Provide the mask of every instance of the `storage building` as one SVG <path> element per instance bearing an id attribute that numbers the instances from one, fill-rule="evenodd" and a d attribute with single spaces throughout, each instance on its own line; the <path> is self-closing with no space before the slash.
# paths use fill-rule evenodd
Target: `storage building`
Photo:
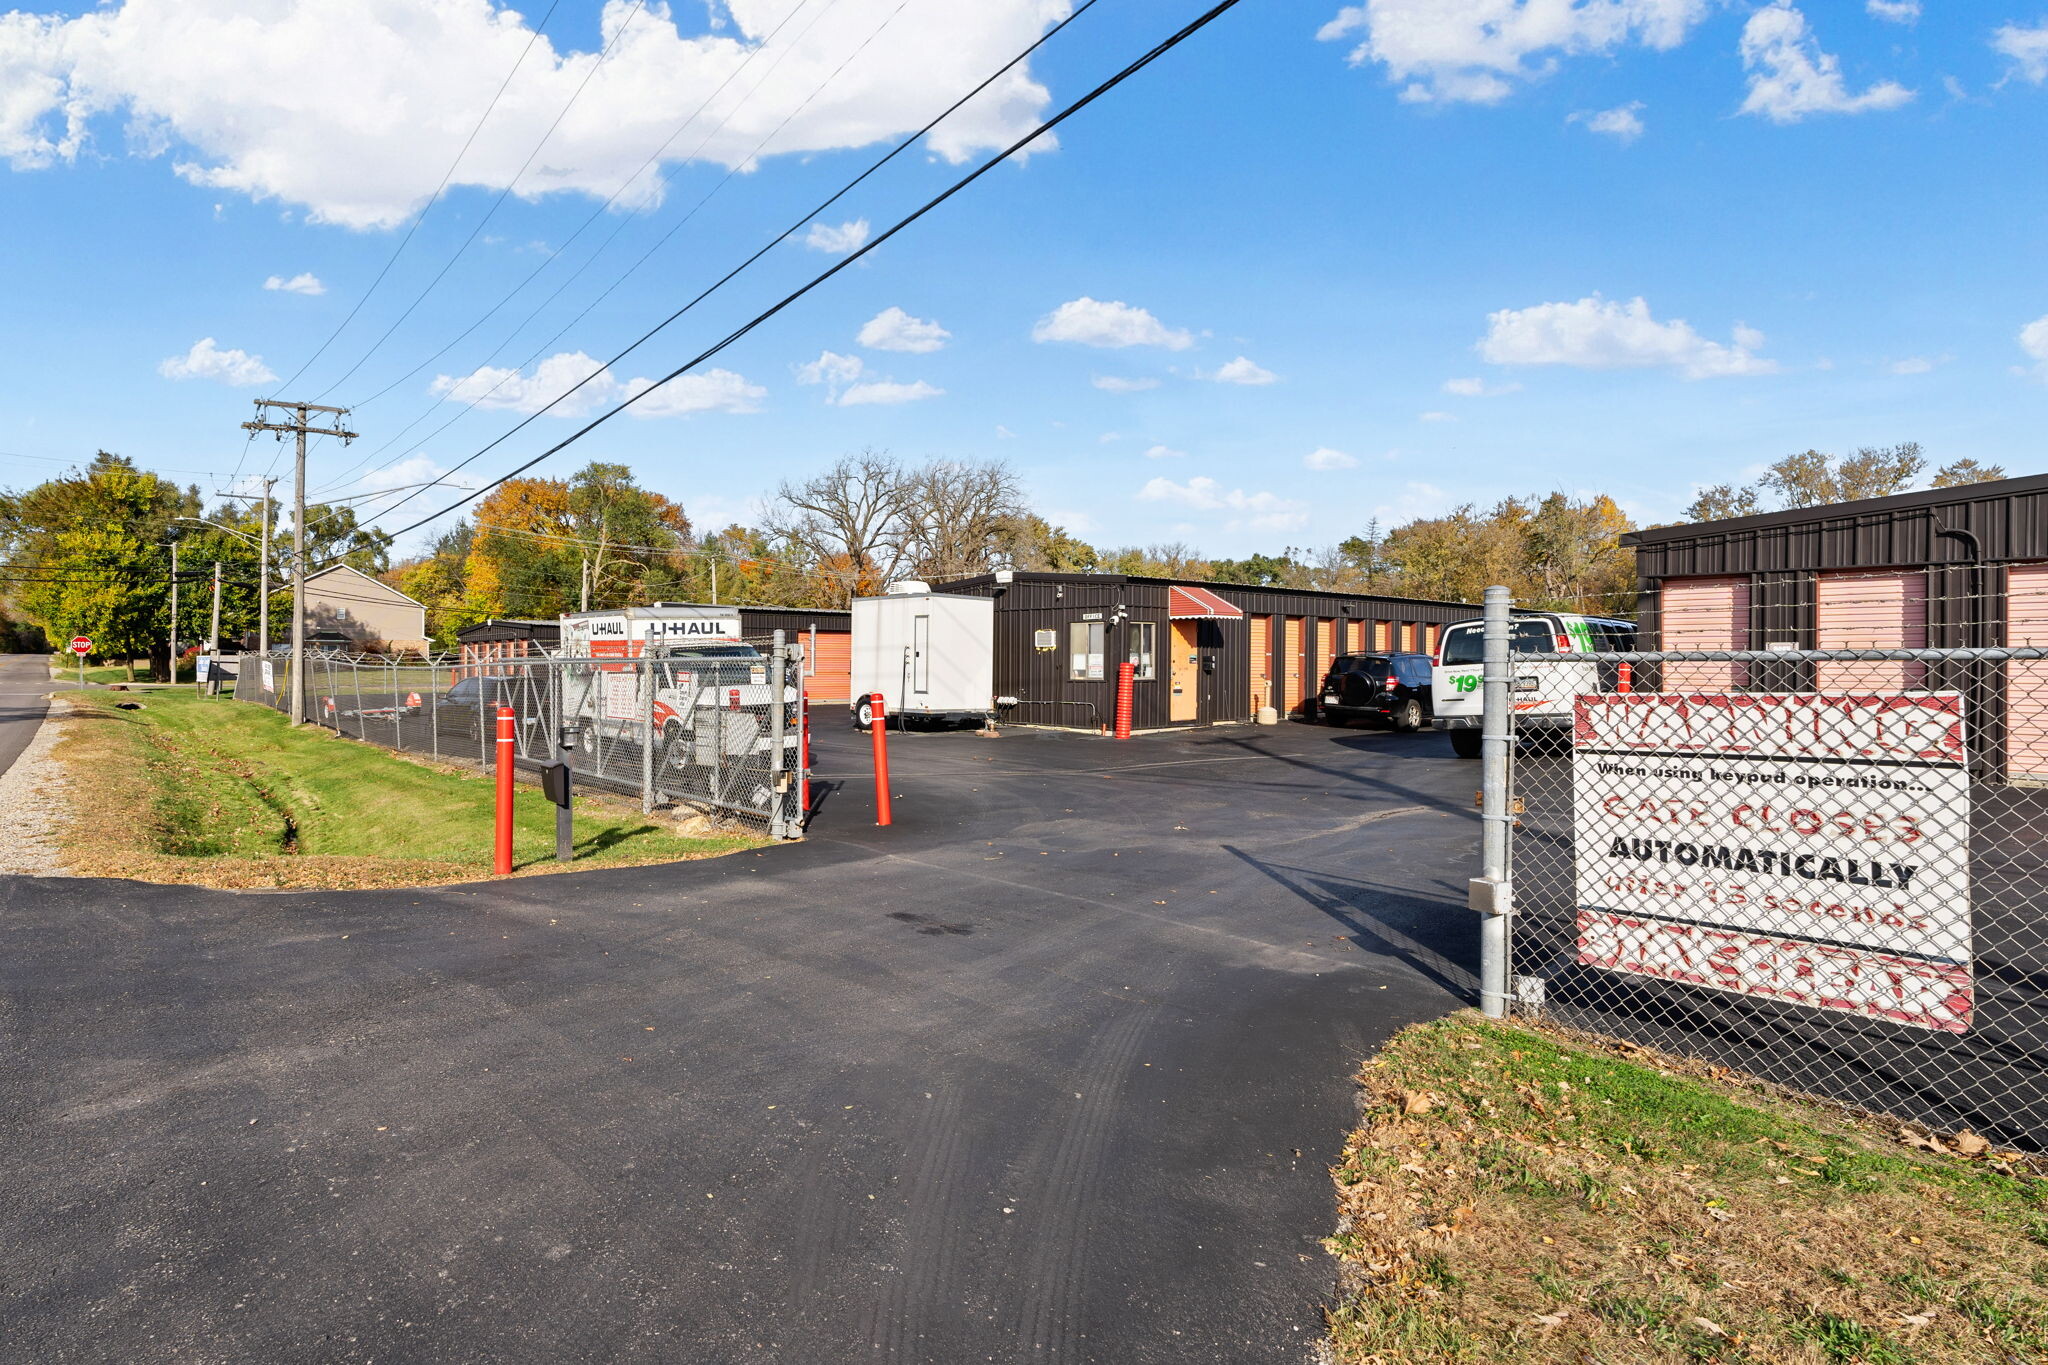
<path id="1" fill-rule="evenodd" d="M 994 681 L 1000 718 L 1010 722 L 1094 729 L 1113 724 L 1117 663 L 1134 663 L 1133 726 L 1140 729 L 1245 721 L 1269 704 L 1283 715 L 1309 715 L 1316 692 L 1335 655 L 1354 651 L 1432 651 L 1443 626 L 1479 614 L 1472 605 L 1357 594 L 1105 574 L 1031 572 L 1018 569 L 936 584 L 945 593 L 987 595 L 995 599 Z"/>
<path id="2" fill-rule="evenodd" d="M 1636 551 L 1642 648 L 1671 650 L 1882 649 L 2048 644 L 2048 475 L 2021 478 L 1633 532 L 1622 540 Z M 1794 676 L 1799 685 L 1826 692 L 1954 688 L 1966 693 L 1966 720 L 1981 773 L 2031 781 L 2048 778 L 2048 663 L 2017 662 L 1968 668 L 1900 662 L 1823 663 Z M 1667 664 L 1664 687 L 1743 686 L 1747 675 L 1742 665 L 1692 663 L 1675 675 Z"/>

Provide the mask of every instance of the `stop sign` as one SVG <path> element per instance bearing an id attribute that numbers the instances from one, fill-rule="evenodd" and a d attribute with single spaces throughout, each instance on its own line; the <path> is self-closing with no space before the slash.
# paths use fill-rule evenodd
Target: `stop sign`
<path id="1" fill-rule="evenodd" d="M 70 652 L 82 656 L 87 654 L 91 651 L 92 643 L 90 637 L 76 636 L 69 643 Z"/>

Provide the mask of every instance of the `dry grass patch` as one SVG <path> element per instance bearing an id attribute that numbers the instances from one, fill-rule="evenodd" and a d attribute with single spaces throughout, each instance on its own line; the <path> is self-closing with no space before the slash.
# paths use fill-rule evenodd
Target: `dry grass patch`
<path id="1" fill-rule="evenodd" d="M 1339 1305 L 1329 1313 L 1331 1357 L 1347 1365 L 1435 1362 L 1740 1362 L 1827 1365 L 2048 1361 L 2048 1184 L 2032 1174 L 2033 1159 L 1964 1141 L 1974 1160 L 1900 1143 L 1899 1128 L 1637 1049 L 1462 1016 L 1404 1031 L 1361 1074 L 1366 1116 L 1335 1169 L 1340 1231 L 1325 1244 L 1341 1261 Z"/>
<path id="2" fill-rule="evenodd" d="M 54 752 L 70 774 L 70 815 L 60 836 L 64 864 L 73 874 L 238 888 L 354 888 L 425 885 L 488 877 L 493 835 L 493 786 L 482 773 L 406 758 L 311 727 L 292 728 L 284 717 L 261 706 L 167 692 L 70 694 L 66 735 Z M 515 868 L 527 874 L 696 859 L 759 846 L 765 841 L 748 833 L 679 832 L 640 813 L 637 803 L 591 793 L 576 799 L 576 859 L 567 865 L 553 861 L 555 810 L 530 788 L 522 788 L 515 825 Z"/>

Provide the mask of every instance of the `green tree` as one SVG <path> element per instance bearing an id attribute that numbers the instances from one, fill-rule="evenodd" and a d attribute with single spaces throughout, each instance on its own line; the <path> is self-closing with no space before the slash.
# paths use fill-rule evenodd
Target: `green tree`
<path id="1" fill-rule="evenodd" d="M 1686 521 L 1697 522 L 1727 519 L 1752 515 L 1762 510 L 1759 494 L 1754 487 L 1737 487 L 1727 483 L 1701 488 L 1683 514 Z"/>
<path id="2" fill-rule="evenodd" d="M 1971 458 L 1962 458 L 1942 467 L 1930 481 L 1930 488 L 1948 488 L 2004 479 L 2009 476 L 2002 465 L 1983 465 Z"/>

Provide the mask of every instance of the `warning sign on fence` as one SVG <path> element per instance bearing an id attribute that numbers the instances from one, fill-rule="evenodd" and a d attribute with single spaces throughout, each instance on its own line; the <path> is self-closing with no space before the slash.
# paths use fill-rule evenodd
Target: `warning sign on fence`
<path id="1" fill-rule="evenodd" d="M 1887 696 L 1622 694 L 1580 696 L 1576 703 L 1573 765 L 1579 961 L 1587 965 L 1953 1032 L 1970 1028 L 1972 1000 L 1968 843 L 1970 794 L 1958 694 L 1913 693 Z"/>

